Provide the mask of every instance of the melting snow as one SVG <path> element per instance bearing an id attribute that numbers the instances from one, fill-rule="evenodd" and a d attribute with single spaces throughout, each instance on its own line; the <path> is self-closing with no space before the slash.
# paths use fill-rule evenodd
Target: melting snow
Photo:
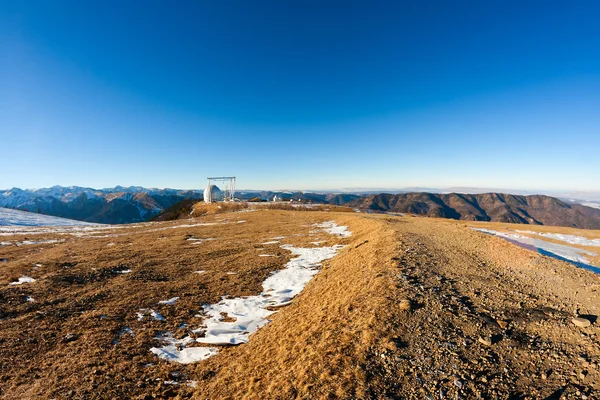
<path id="1" fill-rule="evenodd" d="M 163 300 L 158 302 L 159 304 L 166 305 L 172 305 L 180 299 L 179 297 L 174 297 L 168 300 Z"/>
<path id="2" fill-rule="evenodd" d="M 279 240 L 273 240 L 275 241 L 270 241 L 262 243 L 260 244 L 264 245 L 267 245 L 280 243 Z"/>
<path id="3" fill-rule="evenodd" d="M 206 272 L 207 271 L 201 270 L 198 270 L 196 271 L 193 272 L 197 274 L 202 274 Z"/>
<path id="4" fill-rule="evenodd" d="M 586 246 L 591 246 L 600 247 L 600 239 L 590 239 L 580 236 L 570 235 L 566 234 L 550 233 L 539 232 L 529 231 L 516 231 L 521 233 L 537 235 L 561 241 L 571 244 Z"/>
<path id="5" fill-rule="evenodd" d="M 18 246 L 25 245 L 44 244 L 50 244 L 55 243 L 64 242 L 64 240 L 58 240 L 52 239 L 50 240 L 40 240 L 36 241 L 26 240 L 22 242 L 18 243 L 15 244 Z"/>
<path id="6" fill-rule="evenodd" d="M 31 283 L 35 281 L 36 280 L 30 277 L 24 276 L 17 279 L 19 280 L 15 282 L 11 282 L 10 285 L 20 285 L 26 283 Z"/>
<path id="7" fill-rule="evenodd" d="M 129 327 L 125 327 L 119 332 L 119 336 L 123 336 L 125 334 L 129 334 L 130 336 L 134 336 L 134 332 Z"/>
<path id="8" fill-rule="evenodd" d="M 259 257 L 274 257 L 277 255 L 267 254 L 259 254 Z"/>
<path id="9" fill-rule="evenodd" d="M 117 334 L 119 338 L 120 337 L 125 336 L 123 335 L 128 334 L 133 337 L 134 336 L 135 336 L 134 332 L 128 327 L 125 327 Z M 117 337 L 116 339 L 113 340 L 113 344 L 117 345 L 119 341 Z"/>
<path id="10" fill-rule="evenodd" d="M 35 299 L 33 297 L 27 296 L 26 299 L 27 302 L 35 302 Z"/>
<path id="11" fill-rule="evenodd" d="M 174 339 L 170 333 L 165 333 L 156 338 L 156 339 L 166 344 L 164 347 L 158 348 L 154 347 L 149 350 L 162 359 L 183 364 L 187 364 L 197 362 L 208 358 L 218 353 L 218 349 L 213 347 L 185 347 L 194 342 L 194 339 L 189 336 L 182 339 Z"/>
<path id="12" fill-rule="evenodd" d="M 193 244 L 199 243 L 203 243 L 201 242 L 215 240 L 215 238 L 199 238 L 191 237 L 186 239 L 188 241 L 189 241 L 197 242 Z"/>
<path id="13" fill-rule="evenodd" d="M 600 268 L 592 266 L 590 261 L 583 255 L 596 256 L 597 254 L 587 250 L 549 242 L 535 238 L 531 238 L 520 234 L 499 232 L 493 230 L 473 228 L 474 230 L 504 238 L 509 241 L 522 247 L 533 250 L 545 255 L 575 264 L 575 265 L 600 274 Z"/>
<path id="14" fill-rule="evenodd" d="M 137 314 L 137 320 L 140 321 L 144 320 L 145 316 L 149 314 L 152 319 L 158 321 L 163 321 L 165 320 L 163 316 L 154 310 L 153 309 L 147 310 L 149 309 L 140 309 L 138 313 Z"/>
<path id="15" fill-rule="evenodd" d="M 112 231 L 121 229 L 144 228 L 155 223 L 126 224 L 124 225 L 106 225 L 86 223 L 82 223 L 78 226 L 2 226 L 0 222 L 0 236 L 20 234 L 37 234 L 50 233 L 70 235 L 78 237 L 87 237 L 100 238 L 115 237 L 127 235 L 126 233 L 120 234 L 112 232 L 102 234 L 106 231 Z M 184 228 L 219 225 L 224 224 L 228 224 L 229 222 L 214 223 L 204 223 L 182 224 L 142 230 L 140 233 L 145 233 L 161 231 L 173 229 Z M 236 221 L 239 223 L 244 221 Z"/>
<path id="16" fill-rule="evenodd" d="M 330 221 L 319 224 L 312 225 L 319 228 L 321 228 L 326 232 L 335 235 L 343 237 L 347 237 L 351 236 L 352 233 L 350 232 L 346 226 L 339 226 L 333 221 Z"/>
<path id="17" fill-rule="evenodd" d="M 159 357 L 168 361 L 187 364 L 206 359 L 218 353 L 218 348 L 212 347 L 185 347 L 194 342 L 217 345 L 236 345 L 248 342 L 250 335 L 270 322 L 268 317 L 275 312 L 275 308 L 288 305 L 296 295 L 300 293 L 313 276 L 318 273 L 322 262 L 335 256 L 338 251 L 345 246 L 335 245 L 330 247 L 312 248 L 301 248 L 283 244 L 282 248 L 291 252 L 294 257 L 280 270 L 274 272 L 262 283 L 263 291 L 260 295 L 236 298 L 230 298 L 222 297 L 221 301 L 215 304 L 207 304 L 203 306 L 204 311 L 207 316 L 203 323 L 203 327 L 193 330 L 194 334 L 204 332 L 204 337 L 194 339 L 188 335 L 182 339 L 174 339 L 170 333 L 163 334 L 156 338 L 166 345 L 159 348 L 154 347 L 150 350 Z M 339 227 L 330 221 L 323 227 L 335 234 L 346 237 L 351 234 L 346 227 Z"/>
<path id="18" fill-rule="evenodd" d="M 93 225 L 93 224 L 81 221 L 72 220 L 58 217 L 50 216 L 42 214 L 4 208 L 0 207 L 0 226 L 70 226 Z"/>
<path id="19" fill-rule="evenodd" d="M 334 257 L 337 251 L 343 247 L 339 245 L 320 248 L 299 248 L 286 245 L 281 247 L 290 251 L 298 257 L 293 258 L 285 265 L 284 269 L 272 273 L 263 283 L 263 291 L 260 295 L 233 299 L 223 298 L 218 304 L 204 305 L 204 311 L 210 317 L 204 321 L 206 329 L 200 329 L 196 331 L 205 331 L 205 338 L 197 338 L 198 342 L 225 345 L 233 345 L 247 342 L 250 335 L 268 323 L 267 317 L 275 312 L 266 308 L 278 307 L 286 305 L 297 295 L 318 271 L 322 261 Z M 236 320 L 230 322 L 226 322 L 223 314 Z"/>

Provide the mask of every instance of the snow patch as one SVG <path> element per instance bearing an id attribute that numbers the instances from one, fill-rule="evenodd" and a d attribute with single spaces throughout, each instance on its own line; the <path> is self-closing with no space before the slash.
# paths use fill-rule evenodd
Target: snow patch
<path id="1" fill-rule="evenodd" d="M 336 245 L 329 247 L 322 247 L 302 248 L 283 244 L 282 248 L 289 251 L 295 256 L 280 270 L 274 272 L 262 282 L 263 292 L 255 296 L 232 298 L 223 297 L 217 304 L 207 304 L 203 306 L 206 317 L 203 322 L 203 326 L 191 332 L 198 333 L 204 333 L 204 337 L 196 338 L 195 342 L 216 345 L 236 345 L 248 342 L 251 335 L 269 323 L 269 316 L 274 313 L 276 308 L 290 304 L 293 298 L 302 291 L 305 285 L 318 273 L 323 261 L 334 257 L 340 249 L 346 246 Z M 208 358 L 218 353 L 218 348 L 212 347 L 186 347 L 194 342 L 193 337 L 187 336 L 182 339 L 176 339 L 169 333 L 165 333 L 156 339 L 164 343 L 164 347 L 154 347 L 150 350 L 160 358 L 168 361 L 186 364 L 200 361 Z M 327 223 L 326 229 L 333 229 L 334 234 L 351 236 L 346 227 L 339 227 L 333 223 Z"/>
<path id="2" fill-rule="evenodd" d="M 565 242 L 570 244 L 574 244 L 578 245 L 600 247 L 600 239 L 590 239 L 580 236 L 571 235 L 565 234 L 551 233 L 528 231 L 522 231 L 518 230 L 517 232 L 527 234 L 537 235 Z"/>
<path id="3" fill-rule="evenodd" d="M 64 242 L 64 240 L 60 240 L 52 239 L 50 240 L 37 240 L 39 241 L 25 240 L 21 242 L 15 244 L 18 246 L 25 245 L 46 244 L 50 244 L 55 243 Z"/>
<path id="4" fill-rule="evenodd" d="M 163 321 L 165 320 L 163 316 L 159 313 L 152 309 L 145 309 L 141 308 L 137 314 L 137 320 L 139 321 L 143 321 L 148 314 L 153 320 L 159 321 Z"/>
<path id="5" fill-rule="evenodd" d="M 126 334 L 128 334 L 133 337 L 134 336 L 135 336 L 134 332 L 128 327 L 124 327 L 119 333 L 118 331 L 118 336 L 117 338 L 113 340 L 113 344 L 117 345 L 119 341 L 118 337 L 119 338 L 125 335 Z"/>
<path id="6" fill-rule="evenodd" d="M 205 331 L 205 337 L 196 339 L 198 342 L 222 345 L 235 345 L 248 342 L 249 336 L 267 324 L 269 315 L 275 312 L 271 309 L 289 304 L 296 295 L 301 292 L 305 285 L 317 273 L 322 261 L 332 258 L 344 246 L 336 245 L 331 247 L 315 248 L 300 248 L 289 245 L 280 246 L 296 256 L 287 263 L 284 268 L 271 274 L 263 283 L 263 291 L 260 295 L 230 299 L 224 297 L 218 304 L 211 304 L 203 306 L 205 313 L 210 317 L 204 321 L 206 328 L 195 331 Z"/>
<path id="7" fill-rule="evenodd" d="M 26 283 L 30 283 L 35 282 L 35 279 L 32 278 L 27 276 L 23 276 L 18 279 L 18 281 L 14 282 L 12 282 L 8 285 L 20 285 Z"/>
<path id="8" fill-rule="evenodd" d="M 163 300 L 158 302 L 158 304 L 165 305 L 172 305 L 176 303 L 180 298 L 178 297 L 174 297 L 168 300 Z"/>
<path id="9" fill-rule="evenodd" d="M 503 238 L 513 243 L 548 256 L 556 258 L 573 263 L 578 266 L 591 270 L 598 273 L 600 269 L 591 265 L 590 261 L 584 255 L 593 256 L 598 255 L 590 251 L 565 245 L 548 242 L 543 240 L 514 233 L 508 233 L 479 228 L 473 228 L 474 230 Z"/>
<path id="10" fill-rule="evenodd" d="M 149 350 L 160 358 L 171 362 L 175 362 L 183 364 L 188 364 L 204 360 L 218 353 L 218 349 L 213 347 L 186 347 L 195 341 L 189 335 L 182 339 L 176 339 L 169 333 L 164 333 L 155 338 L 166 345 L 160 348 L 154 347 Z"/>
<path id="11" fill-rule="evenodd" d="M 18 210 L 4 208 L 0 207 L 0 226 L 78 226 L 95 225 L 90 223 L 51 216 Z"/>
<path id="12" fill-rule="evenodd" d="M 334 235 L 342 237 L 350 237 L 352 233 L 349 231 L 347 226 L 341 226 L 337 225 L 334 221 L 329 221 L 319 224 L 315 224 L 312 226 L 319 228 L 328 233 Z"/>

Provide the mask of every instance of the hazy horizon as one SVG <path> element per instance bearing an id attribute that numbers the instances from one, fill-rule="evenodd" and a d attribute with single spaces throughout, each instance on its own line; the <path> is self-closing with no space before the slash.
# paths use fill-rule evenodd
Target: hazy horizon
<path id="1" fill-rule="evenodd" d="M 387 188 L 367 187 L 331 188 L 320 189 L 310 188 L 295 188 L 291 187 L 281 188 L 246 188 L 242 187 L 235 190 L 239 192 L 266 191 L 277 192 L 295 192 L 334 193 L 387 193 L 410 192 L 454 193 L 473 194 L 490 192 L 520 195 L 545 195 L 563 198 L 570 198 L 578 200 L 600 201 L 600 192 L 592 191 L 546 190 L 548 189 L 533 190 L 523 189 L 472 187 L 391 187 Z M 110 190 L 119 187 L 127 188 L 134 187 L 141 187 L 145 189 L 165 190 L 169 189 L 174 190 L 180 190 L 203 191 L 203 187 L 186 188 L 170 187 L 145 187 L 138 185 L 117 185 L 109 187 L 95 187 L 75 185 L 66 186 L 60 185 L 53 185 L 48 187 L 32 188 L 17 188 L 22 190 L 33 191 L 45 189 L 50 189 L 54 187 L 69 188 L 77 187 L 96 190 Z M 14 188 L 0 188 L 0 191 L 8 191 L 14 189 Z"/>

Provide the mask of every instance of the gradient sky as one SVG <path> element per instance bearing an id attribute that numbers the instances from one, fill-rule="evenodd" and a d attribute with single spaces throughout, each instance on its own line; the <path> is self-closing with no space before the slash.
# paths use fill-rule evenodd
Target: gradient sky
<path id="1" fill-rule="evenodd" d="M 99 188 L 125 184 L 152 187 L 201 188 L 209 175 L 237 175 L 239 187 L 261 189 L 330 189 L 354 187 L 467 186 L 530 189 L 600 190 L 600 1 L 280 1 L 22 1 L 0 1 L 0 188 L 80 185 Z"/>

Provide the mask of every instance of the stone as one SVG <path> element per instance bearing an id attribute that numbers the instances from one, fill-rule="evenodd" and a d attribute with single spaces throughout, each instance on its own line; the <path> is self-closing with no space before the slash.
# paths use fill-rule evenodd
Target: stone
<path id="1" fill-rule="evenodd" d="M 65 335 L 63 339 L 64 342 L 66 343 L 74 341 L 78 339 L 78 335 L 76 334 L 70 333 L 66 335 Z"/>
<path id="2" fill-rule="evenodd" d="M 405 311 L 411 311 L 413 307 L 411 300 L 407 299 L 402 299 L 404 300 L 400 300 L 399 305 L 400 310 Z"/>
<path id="3" fill-rule="evenodd" d="M 577 317 L 576 317 L 572 319 L 572 323 L 577 326 L 582 328 L 591 326 L 591 321 L 585 318 Z"/>
<path id="4" fill-rule="evenodd" d="M 503 320 L 496 320 L 496 322 L 501 329 L 506 329 L 508 326 L 508 322 Z"/>
<path id="5" fill-rule="evenodd" d="M 481 337 L 481 335 L 478 339 L 479 342 L 487 346 L 491 346 L 493 344 L 491 336 L 487 335 L 489 336 Z"/>

